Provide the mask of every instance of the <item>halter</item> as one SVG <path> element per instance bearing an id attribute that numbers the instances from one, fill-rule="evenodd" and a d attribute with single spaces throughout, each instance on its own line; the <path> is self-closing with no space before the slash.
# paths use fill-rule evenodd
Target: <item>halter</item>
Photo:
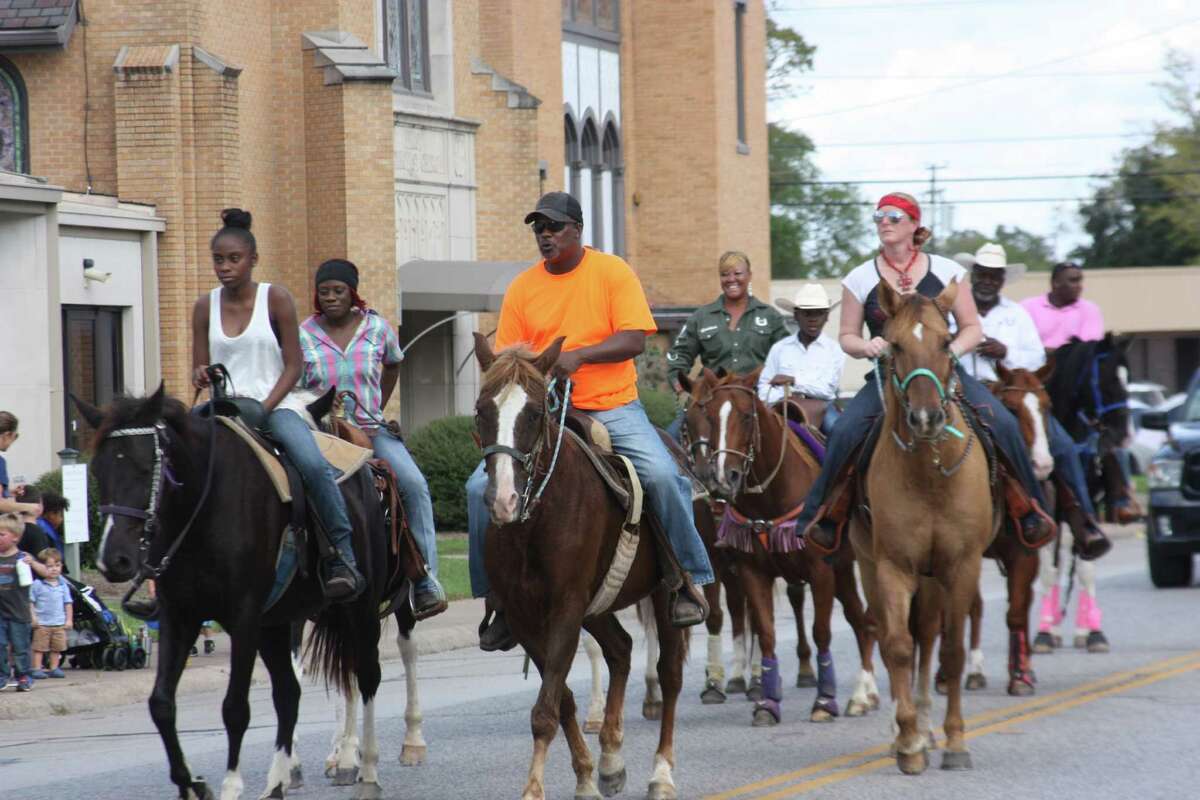
<path id="1" fill-rule="evenodd" d="M 933 464 L 944 478 L 949 478 L 958 472 L 965 463 L 973 448 L 975 438 L 973 430 L 968 437 L 948 422 L 932 437 L 919 435 L 909 427 L 913 438 L 906 443 L 892 427 L 890 432 L 896 445 L 906 453 L 913 453 L 921 441 L 927 443 L 931 451 Z M 942 410 L 948 421 L 950 404 L 959 402 L 956 396 L 958 359 L 951 353 L 953 365 L 950 377 L 945 386 L 936 374 L 926 368 L 913 369 L 902 381 L 898 376 L 894 359 L 888 359 L 888 369 L 907 423 L 907 419 L 911 409 L 906 393 L 907 388 L 916 377 L 924 377 L 933 381 L 938 393 Z M 966 444 L 960 458 L 948 468 L 942 465 L 939 444 L 945 440 L 948 434 L 960 439 L 966 439 Z M 880 364 L 883 359 L 874 359 L 874 368 L 881 404 L 886 408 Z"/>
<path id="2" fill-rule="evenodd" d="M 544 445 L 547 425 L 542 426 L 532 448 L 526 453 L 508 445 L 492 444 L 482 449 L 484 459 L 494 454 L 503 454 L 508 455 L 521 464 L 526 473 L 525 487 L 522 493 L 520 523 L 527 522 L 540 499 L 554 471 L 560 450 L 565 428 L 565 419 L 568 408 L 572 386 L 572 381 L 568 378 L 564 382 L 563 395 L 560 399 L 555 392 L 557 379 L 552 379 L 548 385 L 544 402 L 544 410 L 551 415 L 559 411 L 558 431 L 550 464 L 536 492 L 531 496 L 536 461 Z"/>
<path id="3" fill-rule="evenodd" d="M 1089 417 L 1081 407 L 1077 412 L 1078 417 L 1090 428 L 1098 428 L 1104 416 L 1115 411 L 1128 409 L 1128 402 L 1127 398 L 1116 402 L 1105 404 L 1100 385 L 1100 362 L 1107 358 L 1111 353 L 1105 352 L 1094 355 L 1088 373 L 1088 381 L 1091 395 L 1094 417 Z"/>

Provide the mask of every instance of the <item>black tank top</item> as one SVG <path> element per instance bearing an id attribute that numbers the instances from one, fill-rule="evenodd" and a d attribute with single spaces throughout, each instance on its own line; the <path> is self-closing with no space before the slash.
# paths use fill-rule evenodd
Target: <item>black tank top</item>
<path id="1" fill-rule="evenodd" d="M 877 285 L 868 294 L 863 304 L 864 316 L 869 332 L 869 338 L 882 337 L 884 325 L 887 320 L 887 316 L 880 305 L 878 295 L 879 289 Z M 930 259 L 930 265 L 925 275 L 916 286 L 916 293 L 933 300 L 946 288 L 945 282 L 934 272 L 932 259 Z M 874 268 L 881 281 L 885 279 L 879 274 L 877 262 Z"/>

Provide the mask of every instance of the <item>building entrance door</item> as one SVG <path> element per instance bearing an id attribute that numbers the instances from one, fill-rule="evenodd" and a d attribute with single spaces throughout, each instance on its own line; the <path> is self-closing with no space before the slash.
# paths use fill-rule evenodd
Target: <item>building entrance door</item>
<path id="1" fill-rule="evenodd" d="M 62 315 L 66 434 L 67 446 L 80 451 L 89 451 L 93 430 L 83 418 L 70 400 L 71 394 L 96 406 L 106 405 L 124 391 L 124 372 L 122 338 L 122 308 L 72 305 L 62 305 Z"/>

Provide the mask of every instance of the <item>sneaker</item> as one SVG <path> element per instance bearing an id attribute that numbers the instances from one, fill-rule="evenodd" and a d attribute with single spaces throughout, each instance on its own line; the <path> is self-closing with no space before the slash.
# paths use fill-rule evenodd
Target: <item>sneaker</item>
<path id="1" fill-rule="evenodd" d="M 36 669 L 29 672 L 29 677 L 35 680 L 45 680 L 48 676 L 46 672 L 40 669 Z"/>
<path id="2" fill-rule="evenodd" d="M 61 668 L 55 668 L 46 673 L 47 677 L 53 679 L 64 679 L 66 676 L 64 672 Z"/>
<path id="3" fill-rule="evenodd" d="M 24 677 L 17 680 L 16 692 L 28 692 L 32 690 L 33 686 L 32 680 L 28 677 Z"/>
<path id="4" fill-rule="evenodd" d="M 207 638 L 204 642 L 204 655 L 212 655 L 216 649 L 215 645 L 215 641 Z"/>

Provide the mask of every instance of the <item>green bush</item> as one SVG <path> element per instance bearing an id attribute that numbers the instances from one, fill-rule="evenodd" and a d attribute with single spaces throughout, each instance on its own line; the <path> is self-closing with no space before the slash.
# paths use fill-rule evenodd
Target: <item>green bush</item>
<path id="1" fill-rule="evenodd" d="M 678 405 L 675 395 L 668 391 L 648 387 L 644 384 L 639 384 L 639 397 L 645 409 L 647 415 L 653 424 L 664 429 L 673 421 L 677 413 Z"/>
<path id="2" fill-rule="evenodd" d="M 89 468 L 88 477 L 88 507 L 89 541 L 80 543 L 80 562 L 82 566 L 94 567 L 96 551 L 102 531 L 102 521 L 99 509 L 98 485 L 94 475 Z M 41 474 L 34 484 L 40 492 L 51 491 L 62 495 L 62 476 L 60 468 Z M 81 456 L 80 463 L 86 462 L 86 458 Z"/>
<path id="3" fill-rule="evenodd" d="M 406 444 L 429 484 L 435 520 L 438 530 L 467 531 L 467 507 L 465 483 L 481 459 L 480 451 L 473 438 L 474 424 L 473 418 L 468 416 L 455 416 L 434 421 L 414 432 L 406 438 Z"/>

